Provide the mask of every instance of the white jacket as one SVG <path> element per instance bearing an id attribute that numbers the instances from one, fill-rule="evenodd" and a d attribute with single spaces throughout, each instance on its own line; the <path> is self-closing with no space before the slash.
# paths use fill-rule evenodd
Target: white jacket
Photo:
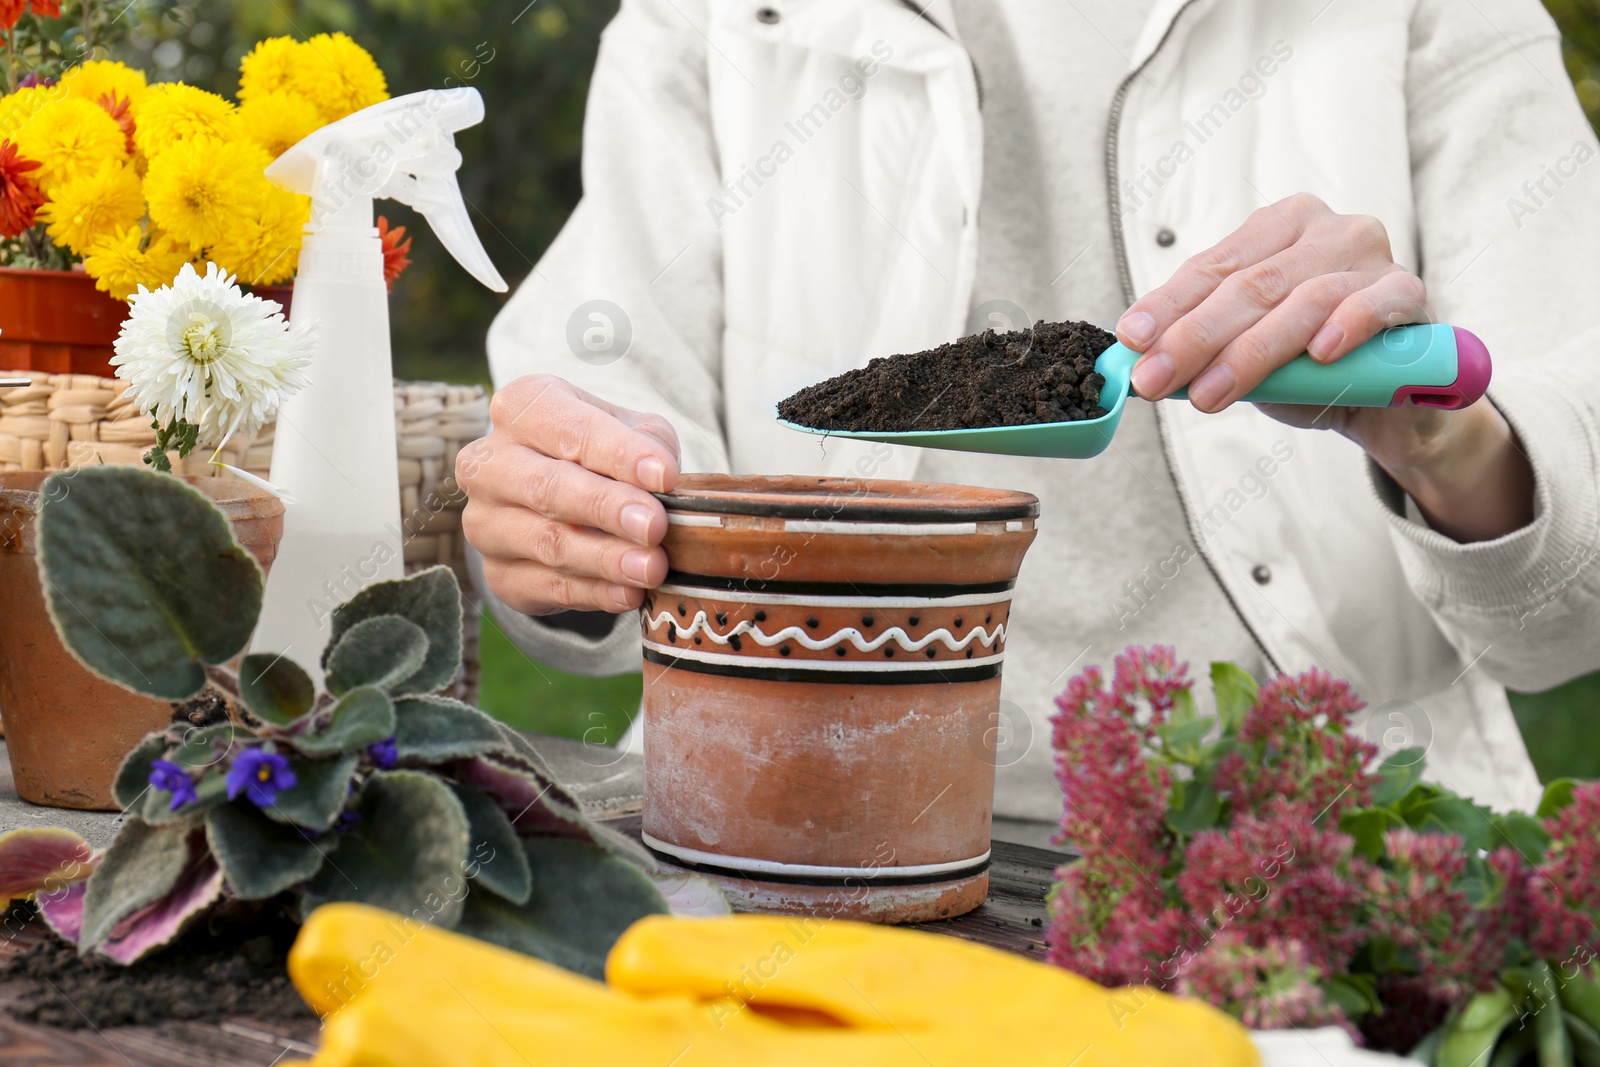
<path id="1" fill-rule="evenodd" d="M 1245 404 L 1208 417 L 1177 401 L 1157 405 L 1166 453 L 1204 559 L 1271 660 L 1285 671 L 1319 665 L 1388 700 L 1404 701 L 1434 778 L 1495 805 L 1531 804 L 1538 787 L 1501 685 L 1540 690 L 1600 666 L 1600 518 L 1597 344 L 1600 339 L 1600 171 L 1595 144 L 1562 70 L 1555 28 L 1533 0 L 1161 0 L 1144 30 L 1111 117 L 1106 164 L 1128 302 L 1237 227 L 1255 207 L 1302 190 L 1385 223 L 1398 261 L 1423 275 L 1438 316 L 1482 335 L 1498 362 L 1491 397 L 1515 428 L 1538 473 L 1537 520 L 1499 542 L 1460 547 L 1408 518 L 1399 491 L 1336 434 L 1286 429 Z M 621 405 L 664 413 L 679 430 L 686 469 L 916 477 L 919 451 L 904 448 L 862 467 L 865 448 L 834 440 L 824 453 L 773 422 L 776 400 L 881 354 L 928 348 L 963 333 L 975 271 L 983 137 L 980 78 L 956 36 L 949 0 L 914 9 L 896 0 L 626 0 L 603 39 L 586 117 L 582 204 L 490 331 L 489 354 L 497 382 L 538 370 L 561 375 Z M 594 673 L 635 669 L 638 637 L 628 625 L 597 646 L 500 610 L 501 620 L 530 651 Z M 622 308 L 632 337 L 623 359 L 588 363 L 573 356 L 571 318 L 591 299 Z M 1240 475 L 1285 435 L 1295 450 L 1261 501 L 1235 508 Z M 1266 560 L 1274 573 L 1269 587 L 1249 581 L 1250 567 Z"/>

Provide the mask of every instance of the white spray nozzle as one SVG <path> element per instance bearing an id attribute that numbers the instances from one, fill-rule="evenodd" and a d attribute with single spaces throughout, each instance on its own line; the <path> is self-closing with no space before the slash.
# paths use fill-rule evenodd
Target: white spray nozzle
<path id="1" fill-rule="evenodd" d="M 317 130 L 284 153 L 265 170 L 267 177 L 285 188 L 312 197 L 311 231 L 371 226 L 373 199 L 393 199 L 413 208 L 426 219 L 442 244 L 467 271 L 493 291 L 504 292 L 509 288 L 490 259 L 472 225 L 456 177 L 463 158 L 454 145 L 454 132 L 479 123 L 485 114 L 482 100 L 475 88 L 463 87 L 422 91 L 373 105 Z"/>

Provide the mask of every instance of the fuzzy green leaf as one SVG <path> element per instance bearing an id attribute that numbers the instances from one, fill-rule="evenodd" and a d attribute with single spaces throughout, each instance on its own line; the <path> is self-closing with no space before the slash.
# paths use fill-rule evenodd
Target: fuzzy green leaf
<path id="1" fill-rule="evenodd" d="M 242 799 L 213 809 L 206 819 L 208 842 L 235 894 L 245 900 L 267 899 L 313 877 L 322 868 L 327 847 L 304 837 L 296 827 L 273 821 L 248 801 Z"/>
<path id="2" fill-rule="evenodd" d="M 287 739 L 298 749 L 310 753 L 352 752 L 393 736 L 396 728 L 395 710 L 387 695 L 377 688 L 363 686 L 347 692 L 334 708 L 326 724 L 315 730 Z"/>
<path id="3" fill-rule="evenodd" d="M 459 921 L 467 888 L 465 869 L 470 855 L 467 815 L 451 790 L 435 777 L 410 770 L 375 774 L 362 790 L 356 810 L 359 817 L 353 828 L 343 836 L 336 858 L 307 886 L 306 910 L 337 900 L 363 903 L 451 928 Z"/>
<path id="4" fill-rule="evenodd" d="M 397 615 L 379 615 L 361 621 L 350 627 L 332 649 L 327 658 L 327 685 L 330 692 L 338 695 L 360 686 L 371 686 L 395 692 L 423 666 L 429 646 L 428 635 L 413 622 Z"/>
<path id="5" fill-rule="evenodd" d="M 142 806 L 144 798 L 149 789 L 149 777 L 152 763 L 163 756 L 171 742 L 164 730 L 148 734 L 124 757 L 113 780 L 112 791 L 114 800 L 124 810 L 132 809 L 137 805 Z"/>
<path id="6" fill-rule="evenodd" d="M 312 708 L 315 698 L 315 684 L 300 666 L 282 654 L 252 653 L 242 660 L 239 672 L 240 696 L 248 709 L 265 722 L 286 726 L 294 722 Z"/>
<path id="7" fill-rule="evenodd" d="M 132 467 L 106 465 L 53 474 L 40 489 L 46 502 L 38 518 L 38 562 L 52 617 L 66 645 L 90 670 L 133 691 L 169 700 L 182 700 L 202 690 L 206 680 L 203 664 L 223 663 L 241 651 L 249 640 L 261 608 L 263 577 L 255 559 L 237 543 L 226 518 L 208 499 L 179 479 Z"/>
<path id="8" fill-rule="evenodd" d="M 449 698 L 431 696 L 404 697 L 395 702 L 395 733 L 398 756 L 403 759 L 410 758 L 433 762 L 473 757 L 492 752 L 504 752 L 507 747 L 498 724 L 478 709 Z"/>
<path id="9" fill-rule="evenodd" d="M 388 687 L 392 693 L 430 693 L 453 681 L 460 665 L 462 642 L 462 605 L 460 591 L 454 574 L 447 566 L 430 568 L 402 581 L 384 582 L 368 586 L 349 601 L 333 611 L 329 647 L 324 651 L 323 666 L 328 669 L 334 651 L 348 631 L 364 620 L 392 614 L 407 619 L 422 629 L 429 641 L 424 663 L 412 675 Z"/>
<path id="10" fill-rule="evenodd" d="M 137 910 L 161 898 L 171 890 L 186 867 L 189 853 L 186 842 L 189 826 L 153 827 L 136 816 L 129 816 L 89 880 L 85 893 L 79 947 L 82 952 L 97 947 L 106 940 L 120 921 Z"/>
<path id="11" fill-rule="evenodd" d="M 470 893 L 459 931 L 595 978 L 603 978 L 605 957 L 621 933 L 641 917 L 667 912 L 665 902 L 649 878 L 639 869 L 591 844 L 563 839 L 529 839 L 523 842 L 534 877 L 529 901 L 518 906 L 490 893 Z"/>
<path id="12" fill-rule="evenodd" d="M 359 755 L 349 754 L 335 758 L 313 758 L 291 754 L 287 757 L 297 782 L 293 788 L 279 792 L 275 804 L 262 811 L 271 819 L 318 831 L 329 829 L 343 809 L 348 796 L 349 783 L 359 763 Z"/>
<path id="13" fill-rule="evenodd" d="M 1246 671 L 1234 664 L 1226 662 L 1212 662 L 1211 667 L 1211 677 L 1217 708 L 1218 718 L 1222 721 L 1224 733 L 1233 733 L 1242 724 L 1245 714 L 1254 702 L 1258 692 L 1258 686 L 1254 678 Z"/>
<path id="14" fill-rule="evenodd" d="M 467 870 L 476 885 L 493 892 L 515 904 L 526 904 L 532 891 L 532 876 L 528 861 L 515 830 L 505 812 L 484 791 L 455 783 L 452 787 L 468 818 L 471 850 Z"/>
<path id="15" fill-rule="evenodd" d="M 244 726 L 230 721 L 203 727 L 191 727 L 185 730 L 169 758 L 173 762 L 192 768 L 221 766 L 239 752 L 243 742 L 255 738 L 255 733 Z"/>
<path id="16" fill-rule="evenodd" d="M 1421 748 L 1409 748 L 1394 753 L 1383 760 L 1378 770 L 1379 782 L 1373 789 L 1371 803 L 1378 806 L 1393 805 L 1409 792 L 1421 778 L 1425 765 L 1425 750 Z"/>
<path id="17" fill-rule="evenodd" d="M 1557 814 L 1571 804 L 1575 787 L 1579 784 L 1577 780 L 1570 778 L 1559 778 L 1547 783 L 1535 814 L 1541 819 L 1547 819 Z"/>
<path id="18" fill-rule="evenodd" d="M 146 822 L 158 826 L 191 820 L 227 800 L 225 775 L 220 770 L 205 773 L 196 784 L 196 798 L 175 811 L 171 810 L 171 793 L 152 789 L 146 793 L 137 811 Z"/>

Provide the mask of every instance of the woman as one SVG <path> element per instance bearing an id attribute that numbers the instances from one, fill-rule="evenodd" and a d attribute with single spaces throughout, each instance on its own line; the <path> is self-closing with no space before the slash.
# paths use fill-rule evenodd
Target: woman
<path id="1" fill-rule="evenodd" d="M 534 656 L 596 674 L 637 668 L 636 626 L 569 612 L 627 612 L 665 575 L 663 491 L 683 470 L 855 474 L 1000 486 L 1038 494 L 1044 519 L 1015 594 L 1004 694 L 1014 732 L 997 783 L 997 814 L 1052 822 L 1059 815 L 1044 725 L 1067 675 L 1132 643 L 1171 643 L 1191 662 L 1232 659 L 1259 673 L 1317 666 L 1350 679 L 1375 708 L 1368 735 L 1388 748 L 1427 747 L 1431 777 L 1487 803 L 1529 805 L 1538 787 L 1502 688 L 1543 689 L 1600 666 L 1600 596 L 1596 342 L 1600 340 L 1600 181 L 1595 142 L 1562 71 L 1556 31 L 1536 0 L 932 0 L 628 0 L 604 37 L 586 116 L 583 203 L 490 332 L 496 429 L 457 465 L 470 499 L 465 520 L 504 628 Z M 1153 402 L 1188 384 L 1192 402 L 1131 403 L 1112 450 L 1086 463 L 883 449 L 794 435 L 772 421 L 777 399 L 876 356 L 926 348 L 964 333 L 1042 319 L 1095 320 L 1143 353 L 1134 386 Z M 1454 322 L 1481 335 L 1497 360 L 1490 396 L 1466 411 L 1262 409 L 1235 401 L 1270 370 L 1303 351 L 1334 360 L 1387 325 L 1427 320 Z"/>

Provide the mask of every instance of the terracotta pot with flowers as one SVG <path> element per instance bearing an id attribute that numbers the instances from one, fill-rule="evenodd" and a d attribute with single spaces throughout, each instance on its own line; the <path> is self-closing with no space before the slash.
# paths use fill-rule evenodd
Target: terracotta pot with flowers
<path id="1" fill-rule="evenodd" d="M 262 173 L 275 156 L 323 125 L 389 97 L 385 77 L 369 53 L 345 34 L 323 34 L 301 43 L 285 37 L 263 40 L 241 61 L 239 102 L 183 83 L 148 84 L 144 73 L 105 56 L 119 21 L 115 7 L 82 0 L 82 21 L 61 18 L 59 0 L 0 3 L 8 79 L 0 108 L 0 368 L 109 375 L 113 344 L 133 293 L 170 283 L 186 263 L 214 262 L 242 283 L 284 302 L 296 265 L 310 201 L 270 183 Z M 380 221 L 393 274 L 404 267 L 405 230 Z"/>
<path id="2" fill-rule="evenodd" d="M 164 728 L 174 715 L 172 705 L 116 685 L 86 670 L 60 641 L 39 571 L 36 520 L 41 508 L 71 494 L 76 467 L 45 483 L 41 471 L 0 474 L 0 586 L 7 590 L 7 610 L 0 613 L 0 710 L 5 716 L 9 754 L 19 795 L 35 803 L 78 808 L 116 808 L 111 783 L 123 755 L 147 733 Z M 220 449 L 234 433 L 251 434 L 273 415 L 282 399 L 306 384 L 307 331 L 289 328 L 276 303 L 245 293 L 214 263 L 207 263 L 203 275 L 187 262 L 172 284 L 135 294 L 111 359 L 139 408 L 152 418 L 158 442 L 144 458 L 155 469 L 171 472 L 170 451 L 184 456 L 200 445 Z M 261 479 L 230 466 L 233 477 L 190 478 L 229 518 L 235 535 L 265 571 L 271 565 L 282 531 L 283 503 Z M 70 598 L 58 599 L 53 613 L 81 613 Z M 203 561 L 174 559 L 179 574 Z M 139 650 L 123 650 L 132 663 Z"/>

